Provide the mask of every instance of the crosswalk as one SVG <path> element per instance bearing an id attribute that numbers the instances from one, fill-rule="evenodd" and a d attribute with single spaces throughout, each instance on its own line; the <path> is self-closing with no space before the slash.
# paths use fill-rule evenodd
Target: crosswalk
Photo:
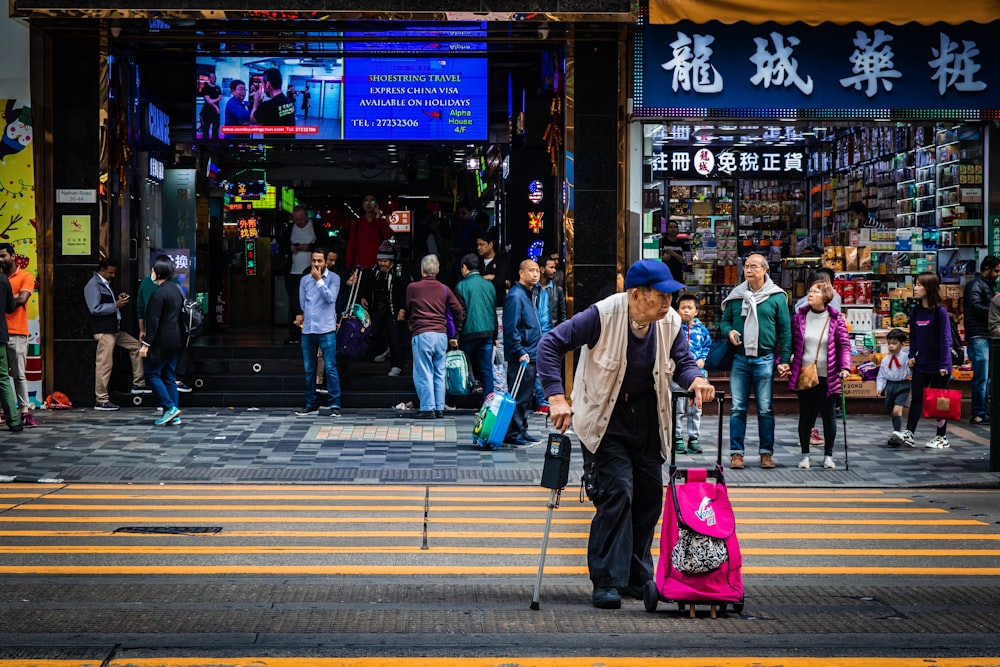
<path id="1" fill-rule="evenodd" d="M 0 486 L 0 574 L 72 575 L 233 574 L 400 576 L 532 575 L 536 570 L 550 492 L 543 488 L 510 486 L 406 486 L 114 485 Z M 904 489 L 772 489 L 730 488 L 744 560 L 744 574 L 1000 576 L 1000 528 L 965 508 L 980 490 L 924 492 Z M 553 514 L 545 577 L 586 577 L 586 536 L 594 509 L 578 502 L 575 489 L 569 489 Z"/>

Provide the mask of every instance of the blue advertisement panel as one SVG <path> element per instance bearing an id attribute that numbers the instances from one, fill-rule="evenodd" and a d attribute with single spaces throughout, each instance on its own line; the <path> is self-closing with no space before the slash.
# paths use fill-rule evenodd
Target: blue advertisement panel
<path id="1" fill-rule="evenodd" d="M 996 39 L 998 24 L 922 25 L 820 25 L 765 23 L 761 25 L 684 22 L 644 27 L 641 78 L 634 105 L 636 109 L 665 109 L 681 107 L 845 110 L 850 109 L 936 109 L 979 110 L 1000 108 L 1000 40 Z"/>
<path id="2" fill-rule="evenodd" d="M 487 139 L 487 58 L 472 58 L 425 57 L 421 58 L 345 58 L 344 71 L 344 138 L 351 140 L 483 140 Z"/>

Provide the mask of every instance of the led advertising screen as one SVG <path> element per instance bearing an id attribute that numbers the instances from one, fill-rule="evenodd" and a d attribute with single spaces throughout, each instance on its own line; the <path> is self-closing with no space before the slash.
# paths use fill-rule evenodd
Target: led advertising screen
<path id="1" fill-rule="evenodd" d="M 488 134 L 487 84 L 487 58 L 462 57 L 375 58 L 352 57 L 344 60 L 344 140 L 485 140 Z"/>
<path id="2" fill-rule="evenodd" d="M 313 58 L 272 56 L 220 57 L 199 56 L 196 60 L 196 140 L 225 140 L 300 138 L 319 140 L 342 140 L 342 109 L 343 59 L 338 57 Z"/>

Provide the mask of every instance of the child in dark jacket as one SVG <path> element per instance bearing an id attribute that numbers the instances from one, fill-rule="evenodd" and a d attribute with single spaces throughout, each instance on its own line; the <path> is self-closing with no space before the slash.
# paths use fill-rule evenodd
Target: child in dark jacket
<path id="1" fill-rule="evenodd" d="M 689 351 L 700 369 L 703 377 L 707 377 L 705 364 L 712 342 L 709 330 L 698 318 L 699 302 L 696 294 L 686 293 L 678 297 L 677 306 L 682 323 L 680 336 L 687 338 Z M 703 452 L 699 442 L 701 417 L 702 413 L 694 401 L 682 398 L 677 401 L 674 448 L 677 454 L 691 453 L 696 454 Z M 685 446 L 684 438 L 685 426 L 688 440 Z"/>

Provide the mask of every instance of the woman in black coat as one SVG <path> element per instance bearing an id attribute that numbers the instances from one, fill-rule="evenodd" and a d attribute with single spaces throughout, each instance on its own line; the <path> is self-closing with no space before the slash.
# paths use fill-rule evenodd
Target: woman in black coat
<path id="1" fill-rule="evenodd" d="M 163 415 L 154 422 L 159 427 L 173 422 L 180 424 L 179 398 L 176 383 L 176 367 L 179 355 L 184 346 L 180 318 L 183 302 L 183 294 L 179 286 L 170 280 L 173 274 L 173 263 L 165 256 L 155 260 L 153 271 L 158 287 L 147 303 L 145 324 L 146 332 L 140 353 L 144 361 L 144 374 L 147 383 L 163 408 Z"/>

